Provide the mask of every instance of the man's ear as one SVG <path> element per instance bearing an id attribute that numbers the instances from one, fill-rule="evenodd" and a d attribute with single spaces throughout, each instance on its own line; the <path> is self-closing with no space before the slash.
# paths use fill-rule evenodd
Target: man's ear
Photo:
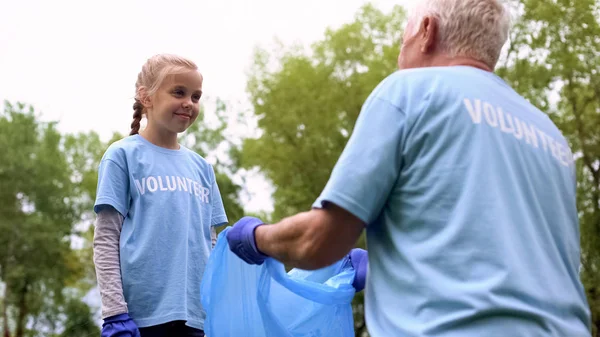
<path id="1" fill-rule="evenodd" d="M 146 87 L 140 87 L 138 90 L 138 96 L 140 101 L 144 107 L 145 108 L 147 109 L 152 107 L 152 100 L 150 96 L 148 94 Z"/>
<path id="2" fill-rule="evenodd" d="M 437 18 L 430 16 L 425 16 L 421 22 L 419 29 L 419 33 L 421 41 L 421 53 L 430 53 L 434 51 L 438 33 L 438 22 Z"/>

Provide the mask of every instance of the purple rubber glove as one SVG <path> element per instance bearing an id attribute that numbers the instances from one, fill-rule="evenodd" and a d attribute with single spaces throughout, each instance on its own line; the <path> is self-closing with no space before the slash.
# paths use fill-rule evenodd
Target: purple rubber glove
<path id="1" fill-rule="evenodd" d="M 365 286 L 367 272 L 368 262 L 368 253 L 365 249 L 355 248 L 350 251 L 350 259 L 352 266 L 355 271 L 355 277 L 353 282 L 353 286 L 358 293 L 363 290 Z"/>
<path id="2" fill-rule="evenodd" d="M 140 333 L 137 326 L 133 320 L 129 317 L 128 313 L 125 313 L 113 316 L 104 319 L 101 333 L 101 337 L 140 337 Z"/>
<path id="3" fill-rule="evenodd" d="M 232 228 L 227 232 L 226 236 L 230 250 L 247 263 L 252 264 L 261 265 L 267 257 L 257 249 L 254 232 L 257 227 L 264 224 L 260 219 L 252 217 L 244 217 L 236 222 Z"/>

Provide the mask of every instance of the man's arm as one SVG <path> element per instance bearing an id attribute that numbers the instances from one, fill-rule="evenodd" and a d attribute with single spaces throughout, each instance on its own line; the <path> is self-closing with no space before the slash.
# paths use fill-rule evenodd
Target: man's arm
<path id="1" fill-rule="evenodd" d="M 293 267 L 308 270 L 318 269 L 332 264 L 345 256 L 353 248 L 365 226 L 364 222 L 347 211 L 331 203 L 326 203 L 325 207 L 298 214 L 284 219 L 277 224 L 258 226 L 255 231 L 255 239 L 258 250 L 265 254 Z"/>
<path id="2" fill-rule="evenodd" d="M 381 213 L 398 179 L 402 164 L 402 141 L 404 137 L 406 114 L 395 103 L 399 94 L 403 92 L 398 72 L 388 78 L 372 93 L 364 104 L 348 142 L 336 164 L 324 189 L 313 205 L 313 210 L 287 218 L 274 225 L 264 225 L 260 219 L 249 217 L 241 218 L 226 235 L 230 250 L 247 263 L 260 265 L 269 256 L 290 265 L 304 269 L 316 269 L 332 264 L 348 253 L 356 242 L 365 226 L 377 226 L 377 219 Z"/>

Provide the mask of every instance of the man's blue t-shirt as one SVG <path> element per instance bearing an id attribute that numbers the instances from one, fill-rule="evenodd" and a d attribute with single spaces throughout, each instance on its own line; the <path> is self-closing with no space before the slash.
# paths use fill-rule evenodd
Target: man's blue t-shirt
<path id="1" fill-rule="evenodd" d="M 580 251 L 574 160 L 568 143 L 548 117 L 519 95 L 493 73 L 465 66 L 403 70 L 390 75 L 377 87 L 366 101 L 348 143 L 334 169 L 329 181 L 314 207 L 321 207 L 326 200 L 348 210 L 367 224 L 367 242 L 369 253 L 369 270 L 365 292 L 367 326 L 372 336 L 449 337 L 585 337 L 589 336 L 590 314 L 583 287 L 579 277 Z"/>
<path id="2" fill-rule="evenodd" d="M 210 227 L 225 224 L 227 220 L 212 166 L 204 158 L 183 146 L 178 150 L 171 150 L 154 145 L 138 134 L 113 143 L 104 154 L 99 167 L 99 176 L 95 212 L 102 205 L 111 205 L 124 216 L 120 240 L 120 258 L 123 288 L 130 315 L 140 327 L 156 325 L 175 320 L 185 320 L 190 327 L 203 329 L 205 314 L 200 298 L 200 286 L 205 267 L 211 248 Z"/>

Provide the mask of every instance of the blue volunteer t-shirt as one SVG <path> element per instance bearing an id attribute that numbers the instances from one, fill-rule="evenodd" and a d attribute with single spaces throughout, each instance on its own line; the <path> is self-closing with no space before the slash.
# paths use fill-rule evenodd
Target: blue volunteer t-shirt
<path id="1" fill-rule="evenodd" d="M 580 253 L 574 161 L 568 143 L 548 117 L 520 96 L 494 74 L 470 67 L 456 66 L 397 71 L 381 82 L 366 101 L 347 145 L 333 171 L 329 181 L 314 207 L 321 207 L 324 201 L 330 201 L 346 209 L 367 223 L 367 241 L 369 253 L 369 271 L 365 293 L 367 325 L 372 336 L 449 337 L 589 337 L 590 314 L 583 287 L 579 277 Z"/>
<path id="2" fill-rule="evenodd" d="M 99 167 L 99 176 L 95 211 L 98 212 L 100 205 L 111 205 L 125 217 L 120 238 L 120 260 L 124 295 L 131 316 L 140 327 L 156 325 L 175 320 L 187 320 L 187 325 L 203 330 L 205 314 L 200 301 L 200 285 L 205 267 L 211 248 L 210 227 L 225 224 L 227 220 L 212 166 L 199 155 L 182 146 L 179 150 L 172 150 L 156 146 L 137 134 L 113 143 L 105 153 Z"/>

